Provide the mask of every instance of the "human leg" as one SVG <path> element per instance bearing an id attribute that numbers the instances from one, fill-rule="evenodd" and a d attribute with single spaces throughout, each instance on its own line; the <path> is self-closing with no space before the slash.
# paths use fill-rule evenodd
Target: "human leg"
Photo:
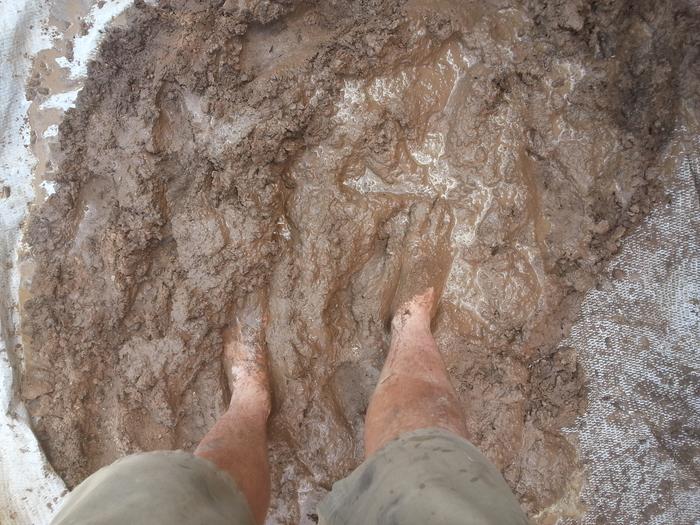
<path id="1" fill-rule="evenodd" d="M 264 523 L 270 499 L 270 471 L 267 453 L 267 421 L 271 408 L 271 401 L 266 352 L 260 328 L 260 310 L 258 306 L 245 317 L 239 319 L 234 328 L 224 335 L 224 363 L 232 395 L 228 409 L 204 437 L 195 451 L 195 455 L 209 460 L 232 477 L 245 496 L 257 523 Z"/>
<path id="2" fill-rule="evenodd" d="M 389 351 L 375 391 L 370 401 L 365 422 L 365 456 L 369 457 L 384 445 L 405 433 L 424 428 L 441 428 L 466 438 L 466 428 L 463 413 L 456 394 L 451 384 L 443 361 L 430 331 L 431 313 L 436 295 L 432 287 L 407 302 L 397 311 L 392 322 L 392 339 Z"/>
<path id="3" fill-rule="evenodd" d="M 390 347 L 376 388 L 369 405 L 365 421 L 365 453 L 367 458 L 384 445 L 404 433 L 423 428 L 439 427 L 466 438 L 464 417 L 455 392 L 449 380 L 445 366 L 432 335 L 430 326 L 437 302 L 450 268 L 452 257 L 450 243 L 452 223 L 447 205 L 442 199 L 430 203 L 416 203 L 411 208 L 401 261 L 401 266 L 392 304 L 393 316 L 391 324 L 392 335 Z"/>
<path id="4" fill-rule="evenodd" d="M 435 203 L 428 211 L 425 206 L 415 206 L 412 211 L 399 280 L 395 295 L 390 348 L 376 388 L 369 405 L 365 421 L 365 461 L 346 478 L 335 483 L 331 491 L 318 507 L 319 525 L 378 525 L 384 523 L 400 523 L 406 525 L 437 523 L 448 525 L 525 525 L 529 523 L 516 498 L 495 466 L 466 439 L 465 418 L 430 329 L 432 315 L 449 266 L 449 222 L 445 220 L 444 206 Z"/>

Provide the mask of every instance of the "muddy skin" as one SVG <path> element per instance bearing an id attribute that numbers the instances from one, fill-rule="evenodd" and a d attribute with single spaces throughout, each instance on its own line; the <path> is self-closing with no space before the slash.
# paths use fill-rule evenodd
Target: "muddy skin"
<path id="1" fill-rule="evenodd" d="M 362 460 L 363 416 L 388 345 L 388 318 L 413 204 L 444 200 L 450 225 L 440 269 L 448 277 L 434 324 L 435 336 L 465 409 L 472 440 L 497 464 L 529 514 L 544 524 L 565 513 L 575 518 L 582 509 L 553 505 L 575 490 L 581 477 L 574 444 L 561 433 L 585 407 L 585 384 L 573 349 L 557 347 L 578 312 L 579 301 L 622 238 L 663 196 L 655 162 L 673 127 L 679 102 L 697 79 L 698 14 L 685 1 L 432 2 L 385 0 L 318 2 L 250 0 L 201 3 L 173 0 L 150 6 L 140 2 L 129 11 L 127 26 L 108 32 L 77 103 L 60 127 L 60 148 L 52 154 L 59 191 L 33 211 L 25 233 L 35 268 L 23 314 L 25 369 L 21 391 L 50 462 L 71 487 L 118 456 L 142 450 L 182 448 L 190 451 L 227 405 L 228 393 L 221 361 L 222 333 L 253 294 L 265 291 L 266 331 L 274 389 L 270 432 L 273 479 L 272 523 L 313 522 L 316 501 Z"/>

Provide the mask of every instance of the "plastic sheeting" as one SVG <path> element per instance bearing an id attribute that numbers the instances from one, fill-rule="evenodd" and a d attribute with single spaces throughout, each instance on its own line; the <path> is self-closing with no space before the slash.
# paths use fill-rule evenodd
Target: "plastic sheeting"
<path id="1" fill-rule="evenodd" d="M 54 472 L 46 460 L 31 429 L 26 411 L 15 395 L 16 380 L 21 370 L 21 340 L 18 315 L 20 272 L 18 255 L 21 249 L 21 225 L 30 204 L 52 192 L 51 181 L 35 181 L 35 169 L 38 165 L 29 144 L 44 141 L 54 140 L 62 111 L 71 106 L 78 92 L 90 53 L 94 50 L 105 24 L 130 4 L 132 0 L 117 0 L 101 4 L 88 1 L 83 4 L 71 1 L 0 0 L 0 144 L 0 524 L 42 525 L 49 522 L 66 494 L 65 484 Z M 84 17 L 90 29 L 72 40 L 74 44 L 72 59 L 57 56 L 56 63 L 67 70 L 65 82 L 37 109 L 24 96 L 33 57 L 53 46 L 56 40 L 65 36 L 55 24 L 62 26 L 66 31 L 78 32 L 78 16 Z M 31 130 L 27 117 L 33 109 L 45 113 L 46 130 Z"/>
<path id="2" fill-rule="evenodd" d="M 680 129 L 678 141 L 670 147 L 674 173 L 669 185 L 671 203 L 656 209 L 636 232 L 626 239 L 621 251 L 608 265 L 613 278 L 609 285 L 589 292 L 583 304 L 581 318 L 563 345 L 574 347 L 587 374 L 589 392 L 588 409 L 572 432 L 578 441 L 584 468 L 584 484 L 581 499 L 589 507 L 582 523 L 690 524 L 700 522 L 700 487 L 698 483 L 700 407 L 700 173 L 700 138 Z"/>
<path id="3" fill-rule="evenodd" d="M 19 342 L 17 309 L 19 280 L 17 253 L 20 240 L 20 225 L 35 194 L 32 182 L 32 169 L 35 162 L 29 150 L 30 131 L 25 124 L 25 117 L 30 104 L 25 98 L 25 83 L 31 64 L 31 56 L 51 43 L 49 38 L 41 33 L 41 21 L 46 15 L 45 7 L 37 1 L 16 1 L 0 1 L 0 121 L 3 125 L 0 129 L 0 524 L 46 524 L 65 492 L 64 482 L 49 468 L 30 428 L 26 412 L 13 396 L 14 373 L 12 364 L 17 364 L 13 351 Z"/>
<path id="4" fill-rule="evenodd" d="M 675 142 L 668 147 L 670 204 L 657 208 L 624 244 L 622 250 L 608 265 L 611 280 L 586 295 L 580 319 L 562 345 L 575 347 L 589 379 L 589 406 L 568 434 L 579 449 L 583 468 L 582 494 L 572 494 L 570 499 L 581 499 L 587 508 L 581 523 L 687 524 L 700 522 L 699 449 L 700 397 L 698 392 L 700 369 L 700 137 L 680 127 Z M 30 203 L 43 195 L 33 177 L 34 159 L 29 151 L 30 131 L 24 120 L 31 104 L 23 97 L 33 55 L 51 46 L 59 31 L 47 24 L 59 1 L 0 0 L 0 56 L 2 60 L 0 76 L 0 240 L 0 343 L 0 523 L 47 524 L 65 494 L 65 486 L 46 461 L 32 433 L 26 412 L 13 395 L 13 381 L 20 363 L 13 351 L 19 342 L 17 309 L 19 286 L 18 250 L 21 243 L 20 226 Z M 63 64 L 70 71 L 71 87 L 53 97 L 59 109 L 69 106 L 77 93 L 87 58 L 98 42 L 99 29 L 130 2 L 121 0 L 97 8 L 94 2 L 83 5 L 93 28 L 78 41 L 72 62 Z M 56 133 L 55 123 L 41 132 L 44 138 Z M 50 192 L 50 182 L 41 186 Z"/>

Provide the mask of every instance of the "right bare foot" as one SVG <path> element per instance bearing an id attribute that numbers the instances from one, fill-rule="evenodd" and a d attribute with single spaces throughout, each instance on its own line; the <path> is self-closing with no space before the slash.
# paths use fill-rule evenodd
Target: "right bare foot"
<path id="1" fill-rule="evenodd" d="M 418 202 L 411 207 L 409 218 L 409 225 L 405 237 L 398 282 L 391 309 L 392 316 L 395 320 L 402 314 L 414 313 L 419 314 L 425 312 L 429 317 L 429 321 L 433 317 L 452 263 L 452 253 L 450 239 L 453 223 L 447 203 L 441 198 L 430 203 Z"/>
<path id="2" fill-rule="evenodd" d="M 237 313 L 234 323 L 224 331 L 223 363 L 231 393 L 231 405 L 236 404 L 246 411 L 251 411 L 257 413 L 263 413 L 266 419 L 271 409 L 271 393 L 269 375 L 267 350 L 264 336 L 265 320 L 265 305 L 262 297 L 256 297 L 247 302 Z"/>

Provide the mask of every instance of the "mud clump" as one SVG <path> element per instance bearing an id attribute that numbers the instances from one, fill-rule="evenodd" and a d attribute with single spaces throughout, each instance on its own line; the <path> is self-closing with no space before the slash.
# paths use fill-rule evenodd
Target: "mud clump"
<path id="1" fill-rule="evenodd" d="M 388 344 L 386 303 L 397 278 L 411 203 L 445 199 L 453 222 L 450 258 L 439 271 L 450 272 L 433 329 L 464 407 L 473 441 L 497 464 L 529 513 L 540 520 L 580 511 L 557 503 L 576 491 L 579 469 L 575 447 L 561 432 L 585 406 L 585 388 L 574 350 L 557 346 L 577 313 L 581 294 L 594 285 L 603 260 L 618 249 L 621 238 L 662 198 L 655 161 L 670 132 L 689 76 L 697 67 L 697 14 L 686 2 L 457 2 L 345 1 L 310 3 L 266 0 L 197 4 L 183 0 L 131 7 L 126 26 L 109 30 L 77 101 L 60 128 L 60 146 L 53 159 L 59 191 L 33 212 L 26 235 L 35 269 L 23 315 L 26 348 L 22 394 L 52 465 L 71 487 L 118 456 L 142 450 L 192 448 L 225 408 L 228 394 L 221 364 L 221 334 L 254 293 L 268 296 L 265 335 L 273 370 L 274 406 L 270 429 L 273 482 L 272 523 L 309 522 L 318 499 L 362 460 L 362 419 Z"/>

